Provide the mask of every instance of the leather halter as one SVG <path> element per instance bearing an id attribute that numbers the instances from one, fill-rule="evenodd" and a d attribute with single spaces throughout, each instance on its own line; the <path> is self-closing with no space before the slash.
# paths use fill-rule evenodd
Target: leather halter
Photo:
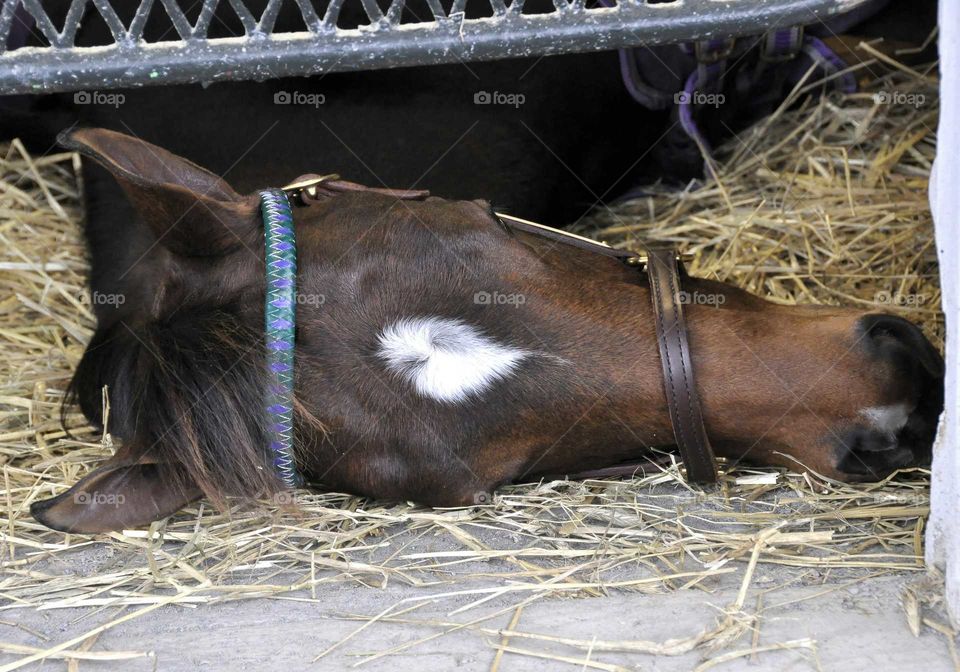
<path id="1" fill-rule="evenodd" d="M 707 436 L 695 383 L 693 366 L 681 295 L 681 277 L 686 274 L 681 259 L 673 250 L 648 249 L 645 267 L 648 276 L 663 374 L 664 387 L 675 438 L 683 459 L 689 482 L 710 483 L 717 481 L 716 459 Z"/>
<path id="2" fill-rule="evenodd" d="M 504 225 L 517 230 L 591 252 L 614 258 L 628 265 L 644 268 L 648 277 L 663 375 L 663 382 L 673 433 L 685 467 L 688 482 L 713 483 L 718 478 L 717 461 L 707 435 L 695 382 L 694 370 L 683 307 L 682 278 L 687 276 L 680 255 L 669 249 L 647 248 L 646 253 L 617 249 L 591 239 L 502 213 L 494 213 Z M 403 200 L 423 200 L 430 194 L 424 190 L 375 189 L 340 180 L 338 175 L 305 175 L 283 188 L 295 200 L 310 205 L 347 191 L 371 191 Z"/>

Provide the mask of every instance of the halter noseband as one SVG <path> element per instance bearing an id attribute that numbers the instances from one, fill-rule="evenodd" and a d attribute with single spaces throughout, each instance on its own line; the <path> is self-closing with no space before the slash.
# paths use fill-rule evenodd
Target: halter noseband
<path id="1" fill-rule="evenodd" d="M 271 379 L 267 393 L 266 409 L 270 420 L 269 445 L 275 467 L 284 485 L 290 489 L 301 484 L 293 453 L 293 375 L 296 304 L 296 244 L 289 196 L 308 205 L 320 199 L 320 188 L 333 193 L 362 190 L 387 194 L 402 200 L 421 200 L 428 192 L 368 188 L 340 180 L 338 175 L 306 175 L 285 187 L 261 192 L 261 211 L 264 223 L 267 279 L 265 305 L 265 322 L 267 366 Z M 687 275 L 681 257 L 673 250 L 649 248 L 645 254 L 613 248 L 606 244 L 540 224 L 501 213 L 493 213 L 506 225 L 514 229 L 617 259 L 628 265 L 642 268 L 647 272 L 663 375 L 664 389 L 675 439 L 685 466 L 688 482 L 714 483 L 718 476 L 715 456 L 707 435 L 695 382 L 693 365 L 681 295 L 681 279 Z"/>

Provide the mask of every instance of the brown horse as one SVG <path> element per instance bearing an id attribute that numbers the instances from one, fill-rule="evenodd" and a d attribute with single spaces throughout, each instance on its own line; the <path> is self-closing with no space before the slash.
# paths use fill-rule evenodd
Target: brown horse
<path id="1" fill-rule="evenodd" d="M 461 506 L 483 501 L 496 486 L 549 474 L 574 474 L 642 460 L 654 448 L 674 445 L 646 278 L 615 260 L 507 227 L 484 201 L 413 200 L 369 190 L 325 194 L 316 204 L 294 210 L 299 255 L 295 381 L 296 467 L 314 485 L 380 498 L 413 500 L 436 506 Z M 266 452 L 263 229 L 257 195 L 240 196 L 219 177 L 162 149 L 114 132 L 89 129 L 74 132 L 65 141 L 112 172 L 139 214 L 138 221 L 114 221 L 104 212 L 87 222 L 98 327 L 75 374 L 71 390 L 91 422 L 101 423 L 102 388 L 111 395 L 110 430 L 124 440 L 119 453 L 68 491 L 32 506 L 33 516 L 50 527 L 71 532 L 96 532 L 148 524 L 200 497 L 263 496 L 281 489 Z M 705 425 L 716 452 L 730 460 L 805 469 L 840 480 L 872 480 L 927 461 L 942 404 L 942 358 L 916 327 L 901 318 L 849 308 L 776 305 L 725 284 L 686 277 L 686 317 Z"/>

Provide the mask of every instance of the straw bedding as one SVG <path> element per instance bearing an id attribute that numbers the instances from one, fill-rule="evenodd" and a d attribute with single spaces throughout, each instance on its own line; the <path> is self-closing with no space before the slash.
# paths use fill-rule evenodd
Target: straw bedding
<path id="1" fill-rule="evenodd" d="M 165 603 L 197 604 L 299 593 L 314 598 L 328 583 L 378 587 L 392 581 L 420 587 L 425 597 L 456 596 L 463 612 L 495 598 L 499 614 L 534 599 L 602 594 L 612 590 L 650 592 L 708 588 L 719 574 L 743 572 L 743 590 L 712 631 L 670 642 L 619 642 L 620 649 L 665 655 L 730 643 L 747 631 L 753 618 L 743 600 L 757 567 L 768 563 L 793 568 L 792 581 L 854 580 L 879 574 L 922 570 L 923 521 L 928 511 L 928 473 L 914 469 L 877 484 L 848 485 L 774 469 L 740 469 L 725 475 L 718 490 L 706 494 L 682 484 L 675 467 L 625 480 L 555 481 L 502 488 L 489 505 L 462 510 L 433 510 L 405 503 L 382 503 L 336 493 L 298 493 L 299 512 L 265 505 L 217 511 L 202 502 L 149 529 L 94 537 L 71 536 L 47 530 L 29 518 L 29 503 L 62 491 L 112 453 L 114 440 L 87 427 L 77 408 L 64 415 L 73 437 L 66 436 L 59 421 L 62 392 L 92 330 L 92 316 L 85 291 L 76 159 L 71 153 L 31 157 L 16 140 L 0 154 L 0 462 L 3 470 L 0 488 L 0 612 L 31 608 L 132 606 L 134 617 Z M 669 241 L 694 254 L 690 272 L 726 280 L 780 302 L 876 305 L 917 320 L 936 343 L 943 341 L 935 251 L 926 189 L 934 152 L 937 109 L 935 78 L 901 69 L 868 82 L 865 93 L 803 102 L 742 133 L 716 155 L 712 179 L 679 192 L 653 188 L 647 196 L 598 214 L 588 232 L 618 245 L 643 240 Z M 923 105 L 878 102 L 874 94 L 885 90 L 924 95 Z M 575 653 L 585 643 L 565 642 Z"/>

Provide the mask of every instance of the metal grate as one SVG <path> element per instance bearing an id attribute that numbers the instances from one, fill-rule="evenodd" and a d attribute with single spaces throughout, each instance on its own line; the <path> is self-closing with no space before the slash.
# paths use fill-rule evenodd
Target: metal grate
<path id="1" fill-rule="evenodd" d="M 59 29 L 41 0 L 4 0 L 0 16 L 0 93 L 23 93 L 308 75 L 322 72 L 360 70 L 590 51 L 761 33 L 771 28 L 814 23 L 861 4 L 864 0 L 621 0 L 610 7 L 587 7 L 587 0 L 556 0 L 534 7 L 531 0 L 469 0 L 429 0 L 400 0 L 362 0 L 266 0 L 254 12 L 251 0 L 204 0 L 185 12 L 178 0 L 140 0 L 139 5 L 121 0 L 74 0 L 62 4 Z M 77 37 L 89 21 L 98 22 L 109 42 L 95 46 L 77 46 Z M 15 46 L 17 31 L 22 35 L 32 16 L 31 30 L 44 46 Z M 277 24 L 280 16 L 294 18 L 292 30 Z M 233 34 L 222 34 L 227 24 L 234 25 Z M 162 30 L 146 30 L 149 24 Z"/>

